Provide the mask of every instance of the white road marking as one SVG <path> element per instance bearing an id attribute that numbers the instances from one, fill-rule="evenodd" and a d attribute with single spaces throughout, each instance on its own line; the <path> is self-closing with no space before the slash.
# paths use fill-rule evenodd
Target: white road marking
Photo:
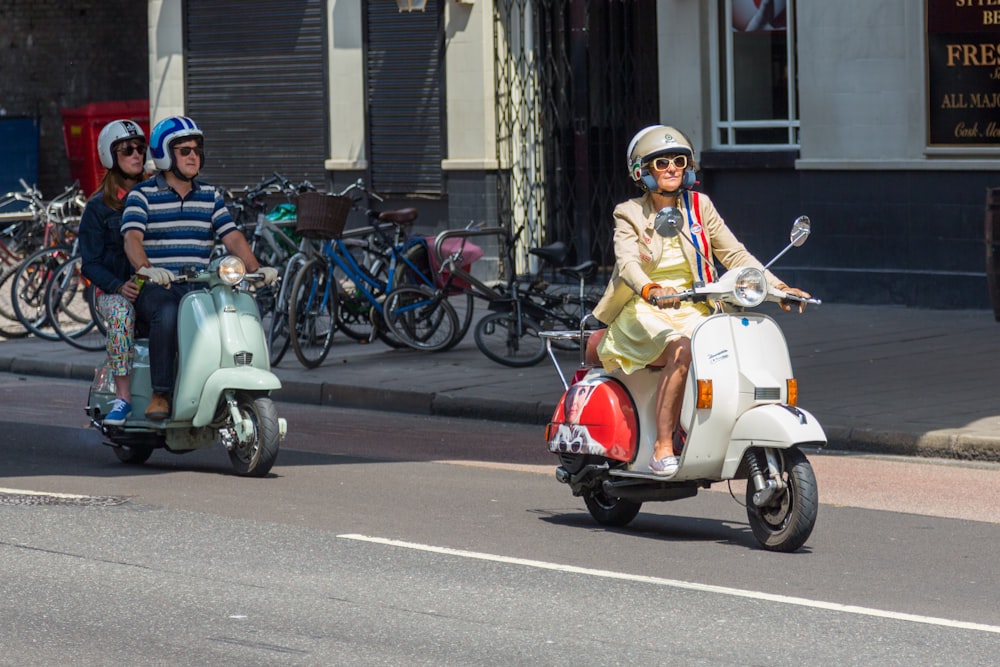
<path id="1" fill-rule="evenodd" d="M 92 497 L 85 495 L 72 494 L 53 492 L 47 492 L 37 491 L 18 489 L 0 488 L 0 494 L 15 495 L 21 495 L 44 496 L 68 499 L 82 499 Z"/>
<path id="2" fill-rule="evenodd" d="M 462 550 L 357 534 L 340 534 L 339 538 L 472 559 L 496 562 L 603 578 L 631 581 L 662 586 L 780 603 L 830 611 L 919 623 L 951 628 L 1000 634 L 1000 626 L 975 623 L 877 609 L 726 587 L 596 569 Z"/>

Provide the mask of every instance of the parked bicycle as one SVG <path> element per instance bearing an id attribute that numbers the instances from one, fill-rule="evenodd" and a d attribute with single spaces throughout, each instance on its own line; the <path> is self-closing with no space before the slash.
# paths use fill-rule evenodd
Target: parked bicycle
<path id="1" fill-rule="evenodd" d="M 326 212 L 325 229 L 304 228 L 301 208 L 299 230 L 304 234 L 314 233 L 326 239 L 321 251 L 313 255 L 296 274 L 289 295 L 289 328 L 292 346 L 301 363 L 310 368 L 318 366 L 327 356 L 335 327 L 356 338 L 366 336 L 368 341 L 378 338 L 393 346 L 409 345 L 418 349 L 435 350 L 448 343 L 458 326 L 457 317 L 448 303 L 436 302 L 427 310 L 434 293 L 434 284 L 427 260 L 427 248 L 425 239 L 408 237 L 407 232 L 418 215 L 414 208 L 383 212 L 369 207 L 365 212 L 370 228 L 364 237 L 345 238 L 343 230 L 348 211 L 363 198 L 382 202 L 381 197 L 369 189 L 359 180 L 337 196 L 317 195 L 326 198 L 324 204 L 336 210 Z M 391 303 L 386 295 L 407 285 L 413 290 L 400 292 Z"/>
<path id="2" fill-rule="evenodd" d="M 252 287 L 261 316 L 263 329 L 268 337 L 269 362 L 273 367 L 278 365 L 289 347 L 287 294 L 291 279 L 303 265 L 313 242 L 298 235 L 295 230 L 297 219 L 296 201 L 299 193 L 316 191 L 308 180 L 296 185 L 276 171 L 272 176 L 253 186 L 249 186 L 240 193 L 227 191 L 228 204 L 237 224 L 244 232 L 256 257 L 263 265 L 272 266 L 279 270 L 279 280 L 270 285 L 256 285 Z M 269 204 L 276 197 L 283 200 L 267 211 Z"/>
<path id="3" fill-rule="evenodd" d="M 86 200 L 76 182 L 57 197 L 45 204 L 41 226 L 42 247 L 0 278 L 0 291 L 9 293 L 9 302 L 0 302 L 0 312 L 8 316 L 12 314 L 20 328 L 2 327 L 0 334 L 10 337 L 20 337 L 30 333 L 44 339 L 57 340 L 61 337 L 56 331 L 50 331 L 54 325 L 47 312 L 45 300 L 49 284 L 62 264 L 76 255 L 76 233 Z M 10 308 L 10 313 L 5 312 L 8 304 Z M 62 317 L 56 308 L 57 317 Z"/>
<path id="4" fill-rule="evenodd" d="M 525 367 L 539 363 L 546 355 L 545 341 L 539 336 L 539 331 L 562 328 L 578 329 L 582 319 L 597 303 L 599 295 L 587 287 L 587 282 L 596 272 L 596 262 L 588 261 L 574 266 L 557 268 L 559 273 L 576 281 L 578 291 L 559 289 L 542 279 L 543 264 L 527 285 L 522 285 L 514 270 L 514 247 L 511 233 L 502 226 L 445 231 L 438 234 L 434 246 L 434 252 L 447 279 L 435 295 L 436 300 L 446 300 L 457 284 L 462 284 L 468 293 L 487 301 L 490 312 L 477 322 L 474 332 L 477 347 L 490 359 L 506 366 Z M 463 244 L 446 256 L 443 250 L 449 239 L 468 239 L 477 236 L 498 236 L 504 256 L 503 269 L 506 277 L 503 282 L 490 284 L 476 277 L 468 270 L 463 254 Z M 529 249 L 530 253 L 553 265 L 565 261 L 567 250 L 563 244 L 551 244 L 545 247 Z"/>

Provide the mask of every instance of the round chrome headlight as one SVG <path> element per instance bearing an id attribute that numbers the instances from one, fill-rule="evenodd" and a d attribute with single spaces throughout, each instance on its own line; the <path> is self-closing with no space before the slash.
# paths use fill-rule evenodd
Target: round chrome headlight
<path id="1" fill-rule="evenodd" d="M 218 275 L 221 280 L 229 285 L 235 285 L 242 281 L 246 273 L 245 265 L 241 259 L 235 256 L 231 255 L 221 259 L 218 268 Z"/>
<path id="2" fill-rule="evenodd" d="M 742 307 L 754 307 L 760 305 L 764 300 L 767 294 L 767 283 L 763 272 L 755 268 L 745 268 L 737 275 L 733 290 L 734 299 Z"/>

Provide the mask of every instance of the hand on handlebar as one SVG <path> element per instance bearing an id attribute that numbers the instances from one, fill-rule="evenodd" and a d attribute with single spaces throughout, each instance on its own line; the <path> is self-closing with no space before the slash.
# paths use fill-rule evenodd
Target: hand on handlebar
<path id="1" fill-rule="evenodd" d="M 276 282 L 279 273 L 277 268 L 269 266 L 263 266 L 258 269 L 258 273 L 262 276 L 262 282 L 266 285 L 270 285 Z"/>
<path id="2" fill-rule="evenodd" d="M 164 287 L 168 287 L 173 282 L 177 280 L 175 274 L 169 270 L 161 267 L 149 266 L 138 269 L 136 273 L 155 283 Z"/>
<path id="3" fill-rule="evenodd" d="M 791 312 L 793 308 L 797 306 L 798 312 L 803 312 L 811 295 L 805 291 L 785 285 L 780 285 L 779 288 L 792 298 L 788 299 L 784 299 L 779 302 L 779 307 L 786 312 Z"/>
<path id="4" fill-rule="evenodd" d="M 651 304 L 655 307 L 663 309 L 670 308 L 675 309 L 679 309 L 681 304 L 680 298 L 676 298 L 677 291 L 670 287 L 657 287 L 650 290 L 648 297 Z"/>

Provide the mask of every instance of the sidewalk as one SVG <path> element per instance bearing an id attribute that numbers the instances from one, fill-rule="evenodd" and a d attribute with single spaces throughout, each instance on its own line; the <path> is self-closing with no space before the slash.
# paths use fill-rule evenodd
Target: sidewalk
<path id="1" fill-rule="evenodd" d="M 883 306 L 824 304 L 798 316 L 767 309 L 784 329 L 800 389 L 800 405 L 813 413 L 825 428 L 832 449 L 923 456 L 1000 461 L 1000 327 L 990 311 L 942 311 Z M 284 386 L 274 397 L 280 401 L 542 424 L 548 421 L 563 388 L 550 361 L 525 369 L 504 368 L 479 353 L 470 333 L 454 350 L 438 354 L 392 349 L 379 342 L 363 346 L 338 335 L 328 358 L 317 370 L 303 369 L 290 349 L 276 371 Z M 82 352 L 65 344 L 32 338 L 0 341 L 0 372 L 90 380 L 95 366 L 103 362 L 104 352 Z M 579 360 L 575 353 L 561 352 L 561 366 L 570 374 Z"/>

